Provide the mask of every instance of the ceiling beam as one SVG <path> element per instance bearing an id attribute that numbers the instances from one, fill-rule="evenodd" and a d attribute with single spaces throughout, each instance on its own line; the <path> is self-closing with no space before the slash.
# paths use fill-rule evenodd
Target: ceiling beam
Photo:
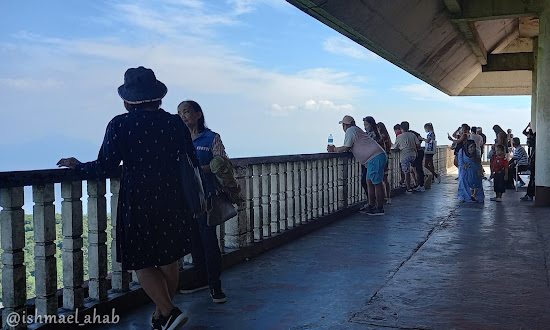
<path id="1" fill-rule="evenodd" d="M 460 4 L 461 12 L 457 13 L 452 12 L 452 20 L 456 22 L 463 21 L 470 21 L 491 20 L 507 18 L 533 16 L 537 16 L 542 10 L 541 0 L 500 0 L 496 1 L 492 0 L 462 0 Z M 452 0 L 444 0 L 448 8 L 447 2 Z"/>
<path id="2" fill-rule="evenodd" d="M 534 65 L 533 52 L 529 53 L 518 53 L 496 54 L 489 54 L 487 64 L 482 66 L 482 72 L 506 71 L 528 70 L 533 71 Z"/>
<path id="3" fill-rule="evenodd" d="M 473 52 L 479 60 L 480 64 L 484 65 L 487 64 L 487 51 L 473 22 L 466 21 L 462 20 L 463 21 L 455 21 L 459 29 L 471 47 Z M 444 0 L 445 4 L 452 15 L 460 15 L 462 12 L 461 6 L 458 0 Z"/>
<path id="4" fill-rule="evenodd" d="M 509 34 L 505 36 L 497 43 L 495 47 L 491 52 L 491 53 L 496 54 L 500 53 L 514 41 L 518 39 L 519 37 L 519 28 L 515 29 Z"/>

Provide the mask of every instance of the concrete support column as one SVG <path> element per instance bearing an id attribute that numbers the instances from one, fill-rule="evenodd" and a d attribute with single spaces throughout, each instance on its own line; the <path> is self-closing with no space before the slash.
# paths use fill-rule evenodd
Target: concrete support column
<path id="1" fill-rule="evenodd" d="M 536 174 L 535 178 L 536 190 L 535 205 L 540 206 L 550 206 L 550 105 L 550 0 L 544 0 L 544 10 L 539 14 L 540 22 L 540 29 L 538 41 L 537 80 L 536 124 L 537 128 L 536 145 Z"/>
<path id="2" fill-rule="evenodd" d="M 536 133 L 536 120 L 537 98 L 537 82 L 538 68 L 537 70 L 538 62 L 538 36 L 533 39 L 533 61 L 534 67 L 533 65 L 532 80 L 532 89 L 531 112 L 531 129 Z"/>

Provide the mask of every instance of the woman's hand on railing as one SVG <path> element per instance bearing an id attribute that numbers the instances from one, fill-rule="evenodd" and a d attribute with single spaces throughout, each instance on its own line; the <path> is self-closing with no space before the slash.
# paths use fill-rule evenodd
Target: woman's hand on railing
<path id="1" fill-rule="evenodd" d="M 74 169 L 76 166 L 77 165 L 81 163 L 80 161 L 73 157 L 69 157 L 71 158 L 64 158 L 60 159 L 57 163 L 58 167 L 67 167 L 71 169 Z"/>

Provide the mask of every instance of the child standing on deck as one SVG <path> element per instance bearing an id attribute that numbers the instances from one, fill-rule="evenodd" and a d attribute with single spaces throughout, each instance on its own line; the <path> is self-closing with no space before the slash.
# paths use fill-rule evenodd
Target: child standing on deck
<path id="1" fill-rule="evenodd" d="M 497 195 L 489 200 L 493 201 L 500 202 L 502 201 L 502 195 L 505 191 L 506 187 L 506 182 L 508 179 L 508 173 L 509 163 L 507 159 L 504 146 L 499 144 L 495 146 L 496 154 L 492 161 L 491 178 L 494 178 L 494 190 Z"/>

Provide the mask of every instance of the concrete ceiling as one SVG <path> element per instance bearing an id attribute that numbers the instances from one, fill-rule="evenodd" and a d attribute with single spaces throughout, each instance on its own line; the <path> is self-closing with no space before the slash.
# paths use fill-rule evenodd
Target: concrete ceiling
<path id="1" fill-rule="evenodd" d="M 534 38 L 538 36 L 539 26 L 537 15 L 541 7 L 539 0 L 383 0 L 286 0 L 291 4 L 382 57 L 449 95 L 531 95 Z"/>

